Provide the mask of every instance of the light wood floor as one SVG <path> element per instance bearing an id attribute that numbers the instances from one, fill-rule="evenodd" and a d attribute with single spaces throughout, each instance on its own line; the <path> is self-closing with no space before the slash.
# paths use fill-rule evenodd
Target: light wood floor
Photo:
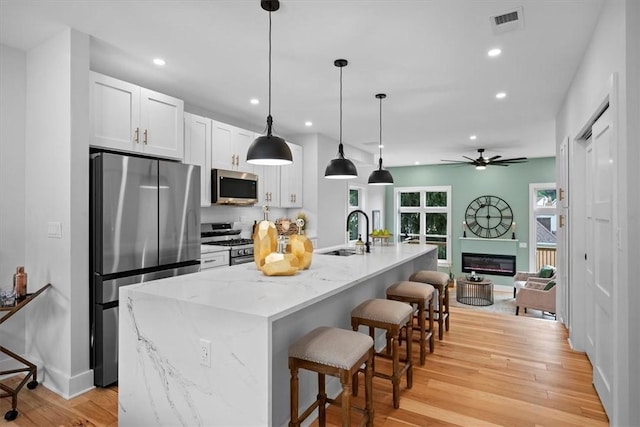
<path id="1" fill-rule="evenodd" d="M 399 410 L 394 410 L 391 403 L 391 387 L 389 382 L 378 378 L 374 380 L 375 427 L 437 426 L 449 425 L 468 426 L 605 426 L 609 423 L 591 382 L 592 374 L 591 367 L 585 355 L 571 351 L 567 342 L 567 333 L 564 327 L 555 321 L 485 313 L 451 307 L 451 326 L 443 341 L 436 340 L 435 352 L 428 355 L 425 366 L 415 365 L 413 389 L 407 390 L 403 381 Z M 59 397 L 41 385 L 34 390 L 23 389 L 19 394 L 17 419 L 6 425 L 25 426 L 117 426 L 117 387 L 106 389 L 96 389 L 68 401 Z M 339 411 L 330 407 L 328 419 L 329 425 L 340 425 Z M 10 398 L 0 399 L 0 416 L 10 409 Z M 418 358 L 417 344 L 414 348 L 414 361 Z M 356 402 L 361 402 L 362 391 Z"/>

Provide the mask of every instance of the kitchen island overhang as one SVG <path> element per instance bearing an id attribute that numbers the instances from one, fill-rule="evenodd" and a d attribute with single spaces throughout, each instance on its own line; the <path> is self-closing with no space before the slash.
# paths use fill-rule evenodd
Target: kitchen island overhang
<path id="1" fill-rule="evenodd" d="M 119 424 L 196 425 L 278 426 L 287 424 L 289 416 L 289 376 L 286 351 L 291 343 L 314 328 L 323 325 L 350 329 L 350 310 L 366 298 L 383 297 L 386 287 L 420 269 L 437 269 L 436 246 L 400 244 L 375 248 L 371 254 L 345 257 L 315 254 L 311 268 L 292 276 L 267 277 L 257 270 L 254 264 L 245 264 L 121 288 L 119 358 Z M 300 402 L 312 401 L 317 391 L 316 377 L 303 371 L 300 376 Z M 201 365 L 200 340 L 211 341 L 211 367 Z M 328 393 L 339 390 L 336 382 L 328 384 Z"/>

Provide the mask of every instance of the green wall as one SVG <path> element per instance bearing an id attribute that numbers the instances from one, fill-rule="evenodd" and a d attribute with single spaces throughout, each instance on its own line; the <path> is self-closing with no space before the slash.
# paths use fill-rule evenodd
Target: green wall
<path id="1" fill-rule="evenodd" d="M 396 215 L 394 211 L 394 189 L 399 187 L 451 185 L 452 203 L 451 208 L 452 220 L 452 248 L 453 270 L 456 275 L 461 275 L 460 256 L 460 237 L 462 237 L 462 224 L 467 206 L 475 198 L 482 195 L 492 195 L 501 197 L 511 206 L 516 224 L 516 238 L 521 242 L 527 242 L 527 248 L 519 248 L 517 255 L 517 271 L 528 271 L 529 229 L 529 183 L 555 182 L 555 158 L 535 158 L 521 164 L 513 164 L 507 167 L 489 166 L 485 171 L 478 171 L 470 165 L 435 165 L 413 166 L 389 168 L 394 178 L 394 186 L 387 187 L 385 197 L 385 216 L 388 228 L 396 232 Z M 511 278 L 501 278 L 494 276 L 494 282 L 498 284 L 507 284 L 511 282 Z M 477 237 L 468 231 L 466 237 Z M 501 238 L 511 238 L 509 232 Z"/>

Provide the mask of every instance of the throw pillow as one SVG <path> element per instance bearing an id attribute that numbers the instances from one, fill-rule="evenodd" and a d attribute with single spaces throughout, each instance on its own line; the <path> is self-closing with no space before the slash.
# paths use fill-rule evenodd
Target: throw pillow
<path id="1" fill-rule="evenodd" d="M 533 289 L 538 290 L 542 290 L 545 286 L 547 284 L 539 282 L 530 280 L 528 280 L 525 285 L 525 288 Z"/>
<path id="2" fill-rule="evenodd" d="M 556 284 L 556 282 L 555 281 L 551 281 L 546 284 L 546 286 L 542 289 L 545 291 L 547 291 L 553 288 Z"/>
<path id="3" fill-rule="evenodd" d="M 555 267 L 546 265 L 542 267 L 539 273 L 539 277 L 544 278 L 551 278 L 555 272 Z"/>

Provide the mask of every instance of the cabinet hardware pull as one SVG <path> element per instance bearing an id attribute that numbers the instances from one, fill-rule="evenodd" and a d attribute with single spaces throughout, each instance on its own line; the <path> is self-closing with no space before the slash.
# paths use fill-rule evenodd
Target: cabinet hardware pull
<path id="1" fill-rule="evenodd" d="M 559 190 L 559 199 L 560 201 L 564 200 L 564 191 L 561 187 Z"/>
<path id="2" fill-rule="evenodd" d="M 564 227 L 565 223 L 564 222 L 564 215 L 559 215 L 559 226 L 560 228 Z"/>
<path id="3" fill-rule="evenodd" d="M 143 142 L 146 146 L 147 143 L 147 139 L 148 131 L 149 130 L 145 129 L 143 135 Z"/>
<path id="4" fill-rule="evenodd" d="M 139 128 L 136 128 L 134 134 L 134 141 L 137 143 L 139 143 Z"/>

